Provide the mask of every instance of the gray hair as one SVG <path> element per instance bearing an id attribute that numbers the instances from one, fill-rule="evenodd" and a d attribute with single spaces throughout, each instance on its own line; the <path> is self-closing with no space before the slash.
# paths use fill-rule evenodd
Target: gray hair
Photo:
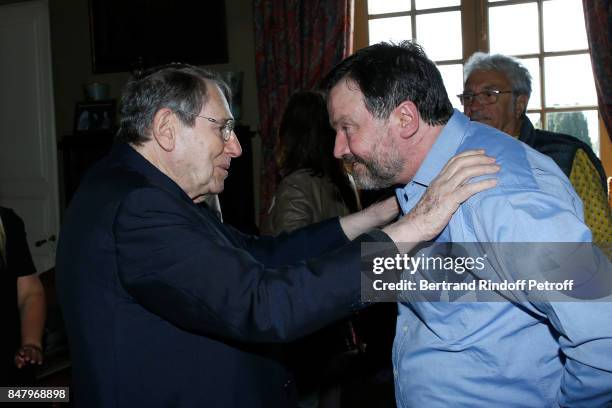
<path id="1" fill-rule="evenodd" d="M 166 108 L 172 109 L 184 126 L 192 127 L 195 125 L 195 117 L 190 113 L 199 113 L 208 100 L 207 81 L 218 86 L 229 103 L 231 96 L 229 88 L 216 73 L 205 69 L 185 64 L 173 63 L 163 66 L 154 68 L 143 73 L 136 73 L 130 78 L 123 91 L 121 105 L 121 125 L 116 137 L 117 141 L 125 142 L 140 145 L 150 140 L 149 132 L 154 116 L 159 109 Z"/>
<path id="2" fill-rule="evenodd" d="M 481 52 L 476 52 L 468 59 L 464 66 L 464 85 L 472 72 L 477 70 L 488 71 L 498 71 L 504 73 L 510 83 L 514 95 L 525 95 L 530 96 L 532 89 L 531 84 L 532 78 L 526 67 L 516 58 L 500 54 L 489 54 Z"/>

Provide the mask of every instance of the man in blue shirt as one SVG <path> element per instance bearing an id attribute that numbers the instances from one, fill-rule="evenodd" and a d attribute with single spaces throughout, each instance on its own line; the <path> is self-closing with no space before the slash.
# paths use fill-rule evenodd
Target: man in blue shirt
<path id="1" fill-rule="evenodd" d="M 381 188 L 401 183 L 406 187 L 396 190 L 403 212 L 412 209 L 451 156 L 466 149 L 482 148 L 501 165 L 497 187 L 474 196 L 462 204 L 435 242 L 479 242 L 483 243 L 532 242 L 591 242 L 591 234 L 582 219 L 582 204 L 567 178 L 552 160 L 496 129 L 470 120 L 460 112 L 453 110 L 438 70 L 417 45 L 405 41 L 399 45 L 381 43 L 362 49 L 336 66 L 325 80 L 331 121 L 336 131 L 335 157 L 344 159 L 360 188 Z M 397 404 L 402 407 L 492 406 L 496 404 L 506 407 L 605 406 L 612 401 L 612 302 L 436 302 L 400 303 L 393 357 Z M 520 276 L 523 271 L 508 271 Z"/>

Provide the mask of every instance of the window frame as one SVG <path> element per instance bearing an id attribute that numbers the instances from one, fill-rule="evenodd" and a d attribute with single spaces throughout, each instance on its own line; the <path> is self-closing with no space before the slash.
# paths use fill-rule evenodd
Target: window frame
<path id="1" fill-rule="evenodd" d="M 416 10 L 416 0 L 411 0 L 411 7 L 410 11 L 368 15 L 367 0 L 354 0 L 354 46 L 356 50 L 365 47 L 369 44 L 368 20 L 390 17 L 411 16 L 411 24 L 412 38 L 415 39 L 417 30 L 416 17 L 419 15 L 460 10 L 461 14 L 461 22 L 463 53 L 463 59 L 435 61 L 437 65 L 444 65 L 463 64 L 476 51 L 490 52 L 488 22 L 489 8 L 520 4 L 537 3 L 538 19 L 539 52 L 527 54 L 512 54 L 512 56 L 522 59 L 537 58 L 539 67 L 539 77 L 540 107 L 528 109 L 526 113 L 539 115 L 541 128 L 546 130 L 548 126 L 548 115 L 565 112 L 596 111 L 599 124 L 601 120 L 597 105 L 582 105 L 559 107 L 546 105 L 546 94 L 545 90 L 546 76 L 544 63 L 546 58 L 552 57 L 590 54 L 590 47 L 579 49 L 553 52 L 544 50 L 544 24 L 543 7 L 544 3 L 551 0 L 508 0 L 492 2 L 485 0 L 461 0 L 459 6 L 455 6 Z M 600 156 L 603 152 L 603 138 L 608 136 L 599 125 L 598 127 L 599 149 L 595 152 Z M 449 95 L 451 99 L 455 95 Z"/>

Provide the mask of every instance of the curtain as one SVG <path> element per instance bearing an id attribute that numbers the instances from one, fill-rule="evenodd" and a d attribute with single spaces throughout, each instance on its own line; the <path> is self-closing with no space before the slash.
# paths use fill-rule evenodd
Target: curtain
<path id="1" fill-rule="evenodd" d="M 612 141 L 612 94 L 611 85 L 612 59 L 610 51 L 610 38 L 612 34 L 610 31 L 611 9 L 609 0 L 583 0 L 583 4 L 587 34 L 598 99 L 599 110 L 609 136 Z"/>
<path id="2" fill-rule="evenodd" d="M 273 154 L 280 118 L 289 97 L 296 90 L 308 90 L 316 87 L 328 71 L 351 52 L 352 28 L 352 0 L 254 0 L 256 70 L 257 80 L 263 165 L 260 194 L 261 200 L 260 222 L 264 220 L 276 187 L 276 165 Z"/>

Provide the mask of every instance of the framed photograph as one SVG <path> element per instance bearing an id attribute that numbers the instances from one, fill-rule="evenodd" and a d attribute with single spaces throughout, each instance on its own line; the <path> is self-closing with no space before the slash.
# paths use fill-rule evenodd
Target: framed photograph
<path id="1" fill-rule="evenodd" d="M 99 101 L 77 102 L 75 107 L 74 124 L 74 134 L 96 133 L 112 131 L 116 128 L 115 124 L 116 100 L 107 100 L 105 101 Z"/>

